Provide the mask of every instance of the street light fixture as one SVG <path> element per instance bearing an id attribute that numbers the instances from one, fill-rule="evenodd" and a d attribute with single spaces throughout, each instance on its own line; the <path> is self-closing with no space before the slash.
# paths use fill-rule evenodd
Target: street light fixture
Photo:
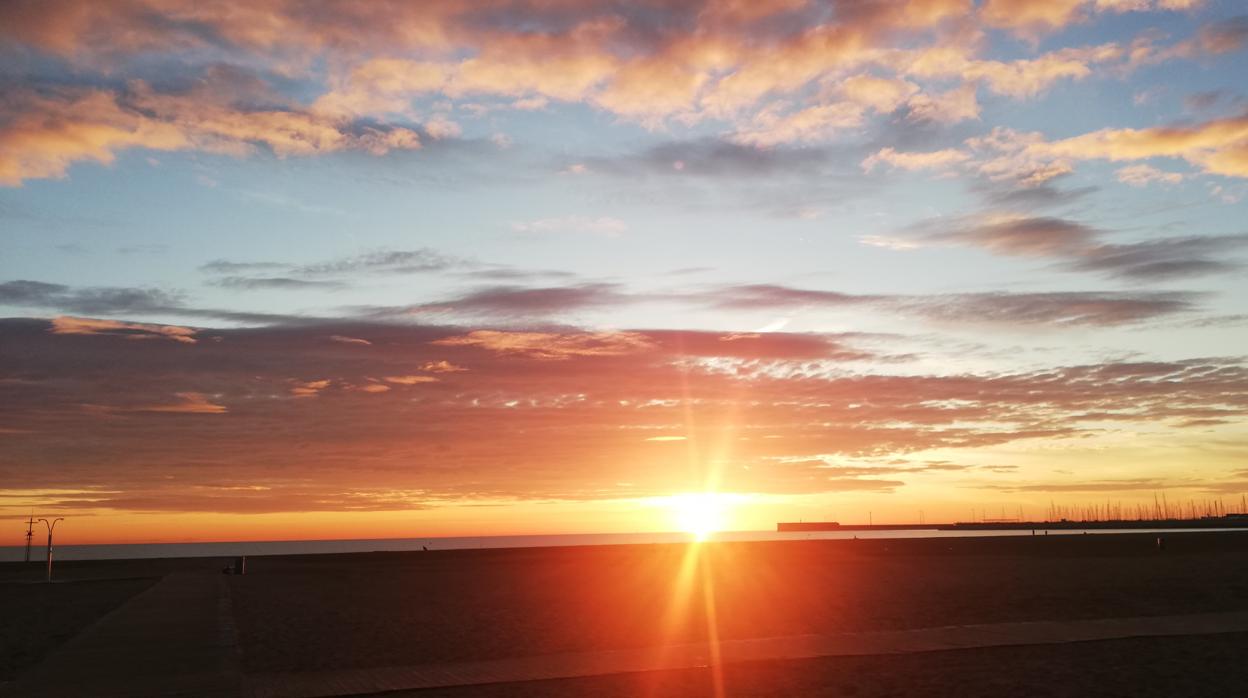
<path id="1" fill-rule="evenodd" d="M 33 525 L 35 522 L 32 511 L 30 516 L 27 521 L 28 527 L 25 537 L 25 554 L 24 561 L 28 564 L 31 560 L 31 550 L 33 538 Z"/>
<path id="2" fill-rule="evenodd" d="M 44 523 L 48 533 L 47 546 L 47 561 L 46 581 L 51 583 L 52 577 L 53 549 L 53 534 L 56 524 L 64 520 L 63 517 L 59 517 L 49 522 L 49 519 L 41 518 L 38 520 Z"/>

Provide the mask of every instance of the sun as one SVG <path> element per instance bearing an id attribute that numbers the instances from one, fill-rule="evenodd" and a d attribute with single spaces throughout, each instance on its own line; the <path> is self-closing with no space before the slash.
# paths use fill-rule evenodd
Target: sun
<path id="1" fill-rule="evenodd" d="M 727 495 L 716 493 L 690 493 L 671 496 L 669 502 L 674 513 L 675 523 L 679 529 L 692 535 L 699 541 L 705 540 L 714 533 L 722 530 L 727 522 L 727 515 L 732 499 Z"/>

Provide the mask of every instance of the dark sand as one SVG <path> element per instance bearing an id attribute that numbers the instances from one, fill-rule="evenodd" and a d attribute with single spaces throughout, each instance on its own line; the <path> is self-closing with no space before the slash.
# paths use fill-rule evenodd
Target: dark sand
<path id="1" fill-rule="evenodd" d="M 49 651 L 74 636 L 97 619 L 153 584 L 157 578 L 98 580 L 50 584 L 34 583 L 0 583 L 0 664 L 0 681 L 12 680 L 18 673 L 34 664 Z"/>
<path id="2" fill-rule="evenodd" d="M 1223 635 L 1133 639 L 1068 644 L 992 648 L 900 655 L 825 658 L 736 664 L 723 667 L 718 682 L 726 696 L 778 697 L 913 696 L 966 698 L 970 696 L 1019 696 L 1049 698 L 1081 696 L 1119 696 L 1135 698 L 1174 698 L 1180 696 L 1242 696 L 1248 681 L 1248 634 Z M 592 696 L 606 698 L 642 696 L 665 698 L 715 697 L 716 679 L 708 668 L 394 693 L 386 696 L 414 698 L 519 698 Z"/>
<path id="3" fill-rule="evenodd" d="M 721 639 L 930 627 L 956 624 L 1139 616 L 1248 610 L 1248 533 L 1165 534 L 1166 550 L 1157 551 L 1155 534 L 792 542 L 446 551 L 248 558 L 248 576 L 228 578 L 246 672 L 298 671 L 430 664 L 685 642 L 706 639 L 710 608 Z M 1221 635 L 953 651 L 901 656 L 828 658 L 733 665 L 723 669 L 728 695 L 1128 695 L 1237 694 L 1248 665 L 1247 636 Z M 219 573 L 224 559 L 67 562 L 57 567 L 60 579 L 97 580 L 49 586 L 13 583 L 34 576 L 37 570 L 0 564 L 5 600 L 5 666 L 10 673 L 169 571 Z M 709 670 L 684 670 L 436 691 L 427 695 L 706 695 L 712 688 Z"/>
<path id="4" fill-rule="evenodd" d="M 63 561 L 54 564 L 54 584 L 44 584 L 46 569 L 40 555 L 38 561 L 30 563 L 0 563 L 0 670 L 0 682 L 12 680 L 17 674 L 35 664 L 49 652 L 137 594 L 147 589 L 165 574 L 174 571 L 220 571 L 221 563 L 216 560 Z"/>
<path id="5" fill-rule="evenodd" d="M 673 545 L 495 550 L 250 559 L 248 576 L 230 579 L 247 671 L 287 671 L 436 663 L 696 641 L 708 637 L 706 587 L 713 590 L 719 636 L 724 639 L 1031 620 L 1051 620 L 1248 610 L 1248 534 L 1166 534 L 1167 550 L 1158 553 L 1152 534 L 925 540 L 773 542 L 705 545 L 690 574 L 691 584 L 678 583 L 689 547 Z"/>

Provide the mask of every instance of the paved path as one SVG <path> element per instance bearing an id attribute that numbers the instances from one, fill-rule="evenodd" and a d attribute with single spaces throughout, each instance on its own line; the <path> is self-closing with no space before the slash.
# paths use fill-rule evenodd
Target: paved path
<path id="1" fill-rule="evenodd" d="M 387 667 L 333 671 L 251 675 L 244 678 L 242 694 L 249 698 L 315 698 L 356 695 L 399 690 L 514 682 L 686 668 L 741 661 L 907 653 L 1000 646 L 1045 644 L 1141 637 L 1248 632 L 1248 612 L 1049 622 L 1026 622 L 942 627 L 913 630 L 780 637 L 726 641 L 715 647 L 702 643 L 652 648 L 561 654 L 427 666 Z"/>
<path id="2" fill-rule="evenodd" d="M 207 574 L 171 574 L 108 614 L 47 657 L 4 691 L 5 696 L 40 697 L 142 698 L 159 696 L 234 697 L 240 694 L 237 645 L 224 577 Z"/>

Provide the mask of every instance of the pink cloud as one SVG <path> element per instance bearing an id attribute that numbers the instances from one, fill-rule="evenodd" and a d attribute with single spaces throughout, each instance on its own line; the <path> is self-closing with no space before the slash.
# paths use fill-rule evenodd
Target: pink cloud
<path id="1" fill-rule="evenodd" d="M 653 342 L 643 334 L 630 332 L 559 333 L 533 332 L 513 332 L 489 330 L 477 330 L 464 335 L 445 338 L 431 343 L 440 346 L 473 346 L 497 353 L 521 355 L 539 359 L 562 360 L 583 356 L 617 356 L 647 351 L 653 348 Z"/>
<path id="2" fill-rule="evenodd" d="M 120 335 L 130 339 L 140 340 L 147 339 L 166 339 L 180 343 L 195 344 L 197 329 L 181 326 L 150 324 L 65 316 L 59 316 L 52 319 L 50 331 L 55 334 L 78 335 Z"/>
<path id="3" fill-rule="evenodd" d="M 223 414 L 228 411 L 226 406 L 213 403 L 207 395 L 197 392 L 180 392 L 175 394 L 179 401 L 171 403 L 162 403 L 146 405 L 128 408 L 132 411 L 141 412 L 175 413 L 184 414 Z"/>
<path id="4" fill-rule="evenodd" d="M 430 383 L 439 382 L 440 379 L 432 376 L 416 375 L 403 375 L 399 376 L 387 376 L 383 379 L 388 382 L 403 385 L 415 385 L 423 383 Z"/>

